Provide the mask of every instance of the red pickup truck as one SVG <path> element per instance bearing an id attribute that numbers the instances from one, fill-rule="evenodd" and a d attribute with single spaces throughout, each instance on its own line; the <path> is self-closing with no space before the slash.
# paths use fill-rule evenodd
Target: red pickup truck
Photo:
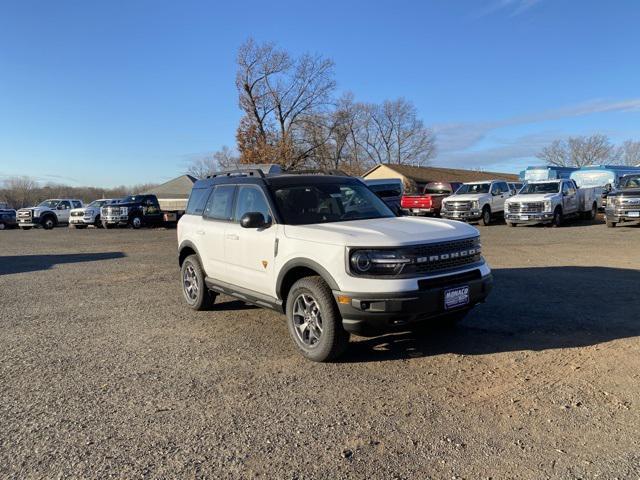
<path id="1" fill-rule="evenodd" d="M 401 199 L 401 208 L 405 214 L 414 215 L 428 215 L 439 216 L 443 199 L 453 194 L 460 186 L 461 182 L 428 182 L 424 187 L 421 193 L 403 195 Z"/>

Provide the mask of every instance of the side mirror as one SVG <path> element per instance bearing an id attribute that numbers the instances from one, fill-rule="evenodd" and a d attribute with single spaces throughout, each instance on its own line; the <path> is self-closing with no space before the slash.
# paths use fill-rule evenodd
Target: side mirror
<path id="1" fill-rule="evenodd" d="M 55 208 L 58 210 L 63 210 L 63 206 L 59 205 Z"/>
<path id="2" fill-rule="evenodd" d="M 613 188 L 611 183 L 607 183 L 604 188 L 606 192 L 608 192 L 612 191 Z"/>
<path id="3" fill-rule="evenodd" d="M 241 217 L 240 222 L 241 227 L 246 228 L 255 228 L 253 229 L 261 228 L 265 228 L 271 225 L 265 218 L 263 214 L 259 212 L 247 212 Z"/>

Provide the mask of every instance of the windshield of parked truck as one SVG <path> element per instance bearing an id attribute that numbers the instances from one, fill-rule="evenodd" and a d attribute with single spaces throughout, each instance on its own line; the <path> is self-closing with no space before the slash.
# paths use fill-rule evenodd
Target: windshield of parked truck
<path id="1" fill-rule="evenodd" d="M 88 207 L 92 207 L 97 208 L 113 203 L 115 203 L 111 200 L 95 200 L 89 204 Z"/>
<path id="2" fill-rule="evenodd" d="M 489 183 L 474 183 L 472 184 L 465 184 L 461 185 L 459 189 L 455 192 L 457 195 L 464 194 L 484 194 L 489 193 L 491 184 Z"/>
<path id="3" fill-rule="evenodd" d="M 278 208 L 283 217 L 285 224 L 296 225 L 335 222 L 396 217 L 385 203 L 368 188 L 361 184 L 319 183 L 317 184 L 284 186 L 275 190 L 275 197 Z"/>
<path id="4" fill-rule="evenodd" d="M 640 175 L 636 176 L 625 176 L 621 181 L 621 188 L 640 188 Z"/>
<path id="5" fill-rule="evenodd" d="M 56 199 L 49 199 L 51 200 L 46 200 L 39 204 L 38 206 L 40 207 L 44 207 L 52 209 L 56 207 L 61 201 L 62 200 Z"/>
<path id="6" fill-rule="evenodd" d="M 599 171 L 580 170 L 572 173 L 570 178 L 574 180 L 578 187 L 595 187 L 604 186 L 608 184 L 614 185 L 616 177 L 614 172 L 605 170 Z"/>
<path id="7" fill-rule="evenodd" d="M 424 189 L 424 194 L 449 194 L 453 193 L 452 191 L 451 184 L 447 183 L 431 182 L 426 185 Z"/>
<path id="8" fill-rule="evenodd" d="M 529 183 L 524 185 L 518 194 L 538 194 L 557 193 L 559 192 L 560 184 L 559 182 L 551 182 L 549 183 Z"/>

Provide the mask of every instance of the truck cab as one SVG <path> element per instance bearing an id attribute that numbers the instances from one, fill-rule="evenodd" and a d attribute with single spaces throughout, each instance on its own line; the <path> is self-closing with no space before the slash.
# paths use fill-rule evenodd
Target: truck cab
<path id="1" fill-rule="evenodd" d="M 544 181 L 534 181 L 526 183 L 518 194 L 508 199 L 505 203 L 505 220 L 510 227 L 518 224 L 545 223 L 550 223 L 556 226 L 560 226 L 566 218 L 580 216 L 594 219 L 597 212 L 598 205 L 601 200 L 600 189 L 596 188 L 579 188 L 572 179 L 557 179 Z"/>
<path id="2" fill-rule="evenodd" d="M 455 193 L 442 201 L 441 217 L 449 219 L 474 222 L 481 221 L 485 225 L 489 225 L 493 219 L 503 215 L 505 202 L 511 195 L 511 189 L 506 181 L 500 180 L 488 180 L 486 181 L 463 183 Z"/>
<path id="3" fill-rule="evenodd" d="M 41 227 L 45 229 L 52 229 L 57 225 L 69 223 L 71 208 L 80 208 L 84 205 L 80 199 L 48 199 L 33 207 L 19 209 L 17 213 L 18 225 L 21 229 L 26 230 L 36 227 Z"/>

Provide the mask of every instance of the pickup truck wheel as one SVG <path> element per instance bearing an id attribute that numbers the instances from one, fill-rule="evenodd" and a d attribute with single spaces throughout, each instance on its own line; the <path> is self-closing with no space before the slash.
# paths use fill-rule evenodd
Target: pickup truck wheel
<path id="1" fill-rule="evenodd" d="M 197 255 L 189 255 L 183 262 L 181 269 L 181 276 L 182 280 L 183 294 L 188 306 L 193 309 L 198 311 L 209 310 L 212 306 L 215 300 L 216 295 L 208 289 L 205 283 L 205 276 Z"/>
<path id="2" fill-rule="evenodd" d="M 594 202 L 590 211 L 588 214 L 588 219 L 591 220 L 595 220 L 595 219 L 597 215 L 597 204 Z"/>
<path id="3" fill-rule="evenodd" d="M 482 214 L 482 221 L 483 225 L 487 226 L 490 225 L 491 221 L 491 210 L 489 206 L 485 206 L 483 209 Z"/>
<path id="4" fill-rule="evenodd" d="M 5 230 L 6 228 L 6 224 L 4 222 L 0 222 L 0 230 Z"/>
<path id="5" fill-rule="evenodd" d="M 41 221 L 43 229 L 48 230 L 52 229 L 55 227 L 56 223 L 55 219 L 50 215 L 48 215 Z"/>
<path id="6" fill-rule="evenodd" d="M 508 220 L 506 223 L 508 227 L 515 227 L 516 225 L 516 224 L 512 222 L 508 222 Z"/>
<path id="7" fill-rule="evenodd" d="M 131 225 L 134 229 L 138 229 L 142 227 L 143 221 L 142 223 L 142 218 L 138 216 L 135 217 L 131 219 Z"/>
<path id="8" fill-rule="evenodd" d="M 606 220 L 606 225 L 608 228 L 612 228 L 616 227 L 617 223 L 609 220 Z"/>
<path id="9" fill-rule="evenodd" d="M 105 221 L 100 222 L 102 223 L 102 228 L 106 229 L 110 229 L 114 226 L 110 224 L 109 224 Z"/>
<path id="10" fill-rule="evenodd" d="M 563 216 L 562 211 L 559 207 L 554 211 L 554 215 L 552 225 L 554 227 L 558 227 L 562 226 L 563 220 Z"/>
<path id="11" fill-rule="evenodd" d="M 320 276 L 300 278 L 292 287 L 288 295 L 286 309 L 288 327 L 292 338 L 304 356 L 312 361 L 321 362 L 329 361 L 336 358 L 346 350 L 350 334 L 343 329 L 340 315 L 331 290 Z"/>
<path id="12" fill-rule="evenodd" d="M 103 225 L 100 218 L 100 215 L 97 215 L 94 220 L 94 224 L 95 228 L 101 228 Z"/>

